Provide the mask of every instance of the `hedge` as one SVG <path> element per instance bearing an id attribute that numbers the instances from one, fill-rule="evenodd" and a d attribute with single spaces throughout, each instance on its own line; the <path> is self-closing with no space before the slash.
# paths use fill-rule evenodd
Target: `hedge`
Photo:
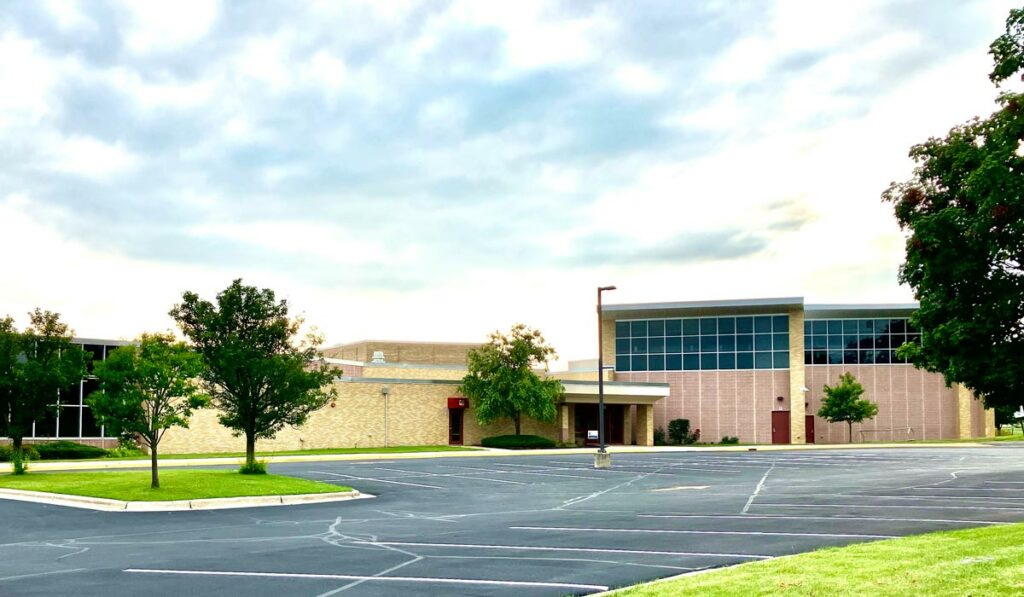
<path id="1" fill-rule="evenodd" d="M 50 442 L 34 444 L 34 448 L 38 451 L 41 460 L 80 459 L 101 458 L 107 456 L 107 450 L 97 447 L 85 445 L 69 441 L 56 441 Z"/>
<path id="2" fill-rule="evenodd" d="M 480 443 L 485 447 L 511 449 L 523 449 L 554 448 L 556 445 L 554 441 L 540 436 L 532 435 L 505 435 L 484 438 Z"/>
<path id="3" fill-rule="evenodd" d="M 26 455 L 28 460 L 36 460 L 40 459 L 40 453 L 32 446 L 24 443 L 22 447 L 22 452 Z M 0 446 L 0 462 L 7 462 L 11 461 L 13 450 L 11 446 L 5 446 Z"/>

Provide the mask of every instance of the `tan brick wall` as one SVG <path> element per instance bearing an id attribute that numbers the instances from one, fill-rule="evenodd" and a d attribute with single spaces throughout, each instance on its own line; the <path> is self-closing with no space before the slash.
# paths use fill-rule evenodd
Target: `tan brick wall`
<path id="1" fill-rule="evenodd" d="M 802 308 L 794 308 L 789 311 L 789 388 L 788 403 L 790 412 L 791 444 L 806 444 L 805 402 L 806 398 L 803 390 L 806 381 L 805 376 L 804 341 L 804 313 Z"/>
<path id="2" fill-rule="evenodd" d="M 361 372 L 364 377 L 373 378 L 414 379 L 437 380 L 447 380 L 460 381 L 467 373 L 467 369 L 463 367 L 444 368 L 440 367 L 402 367 L 367 364 Z"/>
<path id="3" fill-rule="evenodd" d="M 601 324 L 602 328 L 602 356 L 605 365 L 614 367 L 615 361 L 615 321 L 602 320 Z"/>
<path id="4" fill-rule="evenodd" d="M 407 363 L 437 365 L 452 364 L 465 365 L 468 351 L 480 347 L 480 343 L 433 343 L 376 341 L 372 340 L 327 348 L 322 351 L 325 356 L 369 362 L 376 351 L 384 352 L 385 363 Z"/>
<path id="5" fill-rule="evenodd" d="M 653 432 L 655 427 L 654 412 L 654 407 L 647 405 L 636 405 L 636 444 L 642 446 L 653 446 Z"/>
<path id="6" fill-rule="evenodd" d="M 548 377 L 565 381 L 597 381 L 597 372 L 596 371 L 565 371 L 551 372 L 547 374 Z M 614 371 L 607 369 L 604 373 L 604 382 L 614 381 Z"/>

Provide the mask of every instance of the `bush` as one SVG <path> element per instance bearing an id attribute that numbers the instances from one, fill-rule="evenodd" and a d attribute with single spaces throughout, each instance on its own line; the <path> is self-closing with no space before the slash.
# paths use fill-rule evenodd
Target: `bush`
<path id="1" fill-rule="evenodd" d="M 239 468 L 239 473 L 245 475 L 263 475 L 267 474 L 266 461 L 259 460 L 251 463 L 245 463 Z"/>
<path id="2" fill-rule="evenodd" d="M 653 436 L 653 442 L 655 446 L 661 446 L 666 445 L 666 440 L 665 432 L 664 428 L 660 427 L 654 429 Z"/>
<path id="3" fill-rule="evenodd" d="M 53 441 L 34 445 L 42 460 L 73 459 L 80 459 L 101 458 L 107 456 L 107 450 L 98 447 L 90 446 L 68 441 Z"/>
<path id="4" fill-rule="evenodd" d="M 120 446 L 107 451 L 106 457 L 111 458 L 136 458 L 145 455 L 142 450 L 137 447 L 125 446 Z"/>
<path id="5" fill-rule="evenodd" d="M 724 445 L 734 445 L 739 443 L 739 438 L 735 436 L 724 436 L 720 443 Z"/>
<path id="6" fill-rule="evenodd" d="M 40 454 L 32 445 L 24 444 L 21 449 L 24 456 L 25 460 L 40 460 Z M 8 462 L 12 460 L 13 452 L 13 448 L 10 446 L 0 446 L 0 462 Z"/>
<path id="7" fill-rule="evenodd" d="M 552 440 L 542 437 L 534 435 L 505 435 L 485 438 L 480 442 L 484 447 L 510 449 L 527 449 L 554 448 L 556 444 Z"/>
<path id="8" fill-rule="evenodd" d="M 675 419 L 669 422 L 668 433 L 670 443 L 675 444 L 686 444 L 688 445 L 696 443 L 700 438 L 700 431 L 696 430 L 690 433 L 690 423 L 688 419 Z"/>

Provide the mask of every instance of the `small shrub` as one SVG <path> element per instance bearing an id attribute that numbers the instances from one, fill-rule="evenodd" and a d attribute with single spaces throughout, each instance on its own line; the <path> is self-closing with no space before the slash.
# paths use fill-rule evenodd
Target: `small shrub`
<path id="1" fill-rule="evenodd" d="M 698 442 L 700 438 L 700 433 L 699 429 L 692 432 L 690 430 L 690 421 L 687 419 L 675 419 L 669 422 L 668 433 L 669 443 L 677 445 L 682 444 L 690 445 Z"/>
<path id="2" fill-rule="evenodd" d="M 666 445 L 666 437 L 664 428 L 658 427 L 654 429 L 653 436 L 653 441 L 655 446 L 662 446 Z"/>
<path id="3" fill-rule="evenodd" d="M 258 460 L 251 463 L 245 463 L 239 468 L 239 473 L 245 475 L 263 475 L 267 474 L 266 462 L 262 460 Z"/>
<path id="4" fill-rule="evenodd" d="M 690 445 L 698 443 L 701 437 L 700 429 L 697 429 L 685 436 L 683 444 Z"/>
<path id="5" fill-rule="evenodd" d="M 34 446 L 37 450 L 42 460 L 75 459 L 80 459 L 101 458 L 106 456 L 107 451 L 101 448 L 62 440 L 58 441 L 41 443 Z"/>
<path id="6" fill-rule="evenodd" d="M 108 450 L 106 456 L 109 458 L 136 458 L 144 455 L 143 451 L 137 447 L 121 446 L 117 446 L 119 447 Z"/>
<path id="7" fill-rule="evenodd" d="M 553 448 L 556 446 L 555 442 L 546 438 L 534 435 L 505 435 L 485 438 L 480 443 L 485 447 L 509 449 L 530 449 Z"/>
<path id="8" fill-rule="evenodd" d="M 15 475 L 23 475 L 27 473 L 28 469 L 28 461 L 25 457 L 25 453 L 21 450 L 12 452 L 12 473 Z"/>
<path id="9" fill-rule="evenodd" d="M 23 460 L 40 460 L 40 455 L 38 452 L 33 446 L 26 444 L 22 446 Z M 0 446 L 0 462 L 7 462 L 12 461 L 13 449 L 11 446 Z"/>
<path id="10" fill-rule="evenodd" d="M 720 443 L 723 445 L 734 445 L 739 443 L 739 438 L 735 436 L 724 436 Z"/>

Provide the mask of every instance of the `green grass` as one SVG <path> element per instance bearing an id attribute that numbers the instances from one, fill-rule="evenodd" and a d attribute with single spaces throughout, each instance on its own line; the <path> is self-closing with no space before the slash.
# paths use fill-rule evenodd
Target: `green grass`
<path id="1" fill-rule="evenodd" d="M 345 491 L 350 488 L 320 482 L 278 475 L 242 475 L 233 470 L 172 470 L 160 471 L 160 489 L 150 489 L 150 471 L 146 471 L 112 472 L 33 473 L 22 476 L 0 475 L 0 488 L 28 490 L 130 501 L 154 501 L 273 495 L 289 495 Z"/>
<path id="2" fill-rule="evenodd" d="M 837 548 L 830 548 L 785 558 L 745 564 L 671 581 L 638 585 L 615 594 L 622 597 L 655 597 L 760 595 L 822 596 L 845 595 L 885 595 L 974 596 L 1024 594 L 1024 523 L 935 533 Z"/>
<path id="3" fill-rule="evenodd" d="M 335 448 L 285 451 L 260 451 L 256 453 L 257 458 L 276 456 L 336 455 L 343 454 L 409 453 L 453 451 L 473 451 L 477 448 L 459 446 L 443 445 L 428 445 L 426 446 L 406 446 L 367 448 Z M 160 455 L 158 459 L 221 458 L 245 458 L 245 452 L 214 452 L 212 453 L 196 453 Z M 141 458 L 148 459 L 148 455 Z"/>

